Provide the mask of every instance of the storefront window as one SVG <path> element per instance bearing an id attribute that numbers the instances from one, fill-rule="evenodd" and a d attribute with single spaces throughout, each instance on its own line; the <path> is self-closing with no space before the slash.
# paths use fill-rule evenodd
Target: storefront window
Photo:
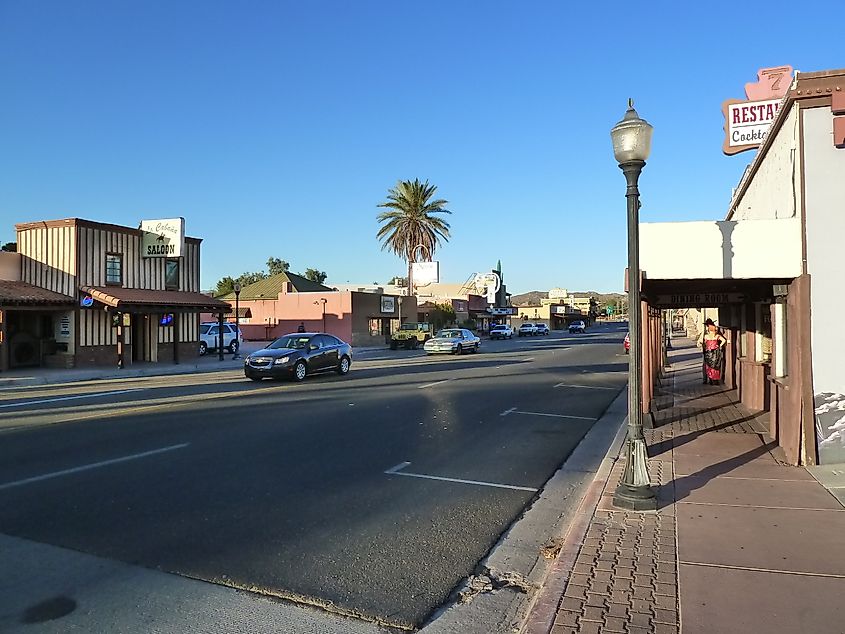
<path id="1" fill-rule="evenodd" d="M 772 356 L 772 322 L 770 305 L 758 305 L 760 312 L 759 343 L 760 358 L 758 360 L 764 363 L 770 363 Z"/>
<path id="2" fill-rule="evenodd" d="M 368 322 L 369 331 L 371 336 L 379 336 L 381 333 L 381 319 L 371 318 Z"/>
<path id="3" fill-rule="evenodd" d="M 167 259 L 165 263 L 165 286 L 166 290 L 179 290 L 179 261 L 174 259 Z"/>
<path id="4" fill-rule="evenodd" d="M 774 376 L 779 377 L 787 376 L 787 314 L 785 298 L 781 298 L 774 306 L 774 334 L 775 338 L 774 345 Z"/>
<path id="5" fill-rule="evenodd" d="M 111 285 L 122 285 L 122 255 L 118 254 L 106 254 L 106 264 L 105 268 L 106 284 Z"/>

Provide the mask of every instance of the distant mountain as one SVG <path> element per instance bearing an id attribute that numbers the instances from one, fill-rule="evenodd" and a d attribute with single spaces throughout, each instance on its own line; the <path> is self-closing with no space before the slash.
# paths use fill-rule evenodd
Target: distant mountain
<path id="1" fill-rule="evenodd" d="M 599 293 L 595 291 L 570 292 L 571 295 L 582 297 L 587 296 L 593 296 L 600 305 L 616 304 L 626 299 L 627 295 L 620 293 Z M 514 295 L 510 298 L 513 306 L 525 306 L 540 305 L 540 300 L 548 298 L 548 292 L 540 291 L 530 291 L 530 292 Z"/>
<path id="2" fill-rule="evenodd" d="M 514 295 L 511 298 L 511 304 L 514 306 L 532 306 L 540 304 L 540 299 L 544 299 L 548 297 L 548 292 L 536 291 L 530 291 L 530 292 Z"/>

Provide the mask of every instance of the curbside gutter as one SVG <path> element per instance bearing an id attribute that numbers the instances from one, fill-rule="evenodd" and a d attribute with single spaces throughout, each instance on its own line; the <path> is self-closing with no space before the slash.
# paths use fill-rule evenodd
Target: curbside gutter
<path id="1" fill-rule="evenodd" d="M 627 432 L 627 388 L 624 388 L 539 493 L 537 499 L 504 534 L 471 576 L 453 593 L 452 602 L 435 614 L 421 630 L 421 634 L 501 634 L 519 631 L 525 634 L 548 634 L 552 627 L 565 586 L 612 468 L 618 457 Z"/>
<path id="2" fill-rule="evenodd" d="M 546 578 L 542 588 L 536 595 L 520 633 L 525 634 L 549 634 L 552 630 L 560 602 L 593 517 L 614 465 L 619 458 L 627 433 L 627 416 L 626 416 L 586 492 L 569 526 L 560 551 Z M 627 398 L 627 389 L 621 395 Z"/>

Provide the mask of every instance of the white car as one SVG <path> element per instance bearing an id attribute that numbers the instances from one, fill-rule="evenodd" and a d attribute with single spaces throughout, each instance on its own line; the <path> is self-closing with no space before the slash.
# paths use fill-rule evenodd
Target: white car
<path id="1" fill-rule="evenodd" d="M 205 355 L 210 350 L 216 350 L 219 342 L 219 324 L 216 322 L 205 322 L 200 324 L 200 333 L 199 352 L 200 356 Z M 236 353 L 242 341 L 242 334 L 238 329 L 235 324 L 223 323 L 223 341 L 224 349 L 231 353 Z"/>
<path id="2" fill-rule="evenodd" d="M 481 344 L 480 338 L 467 329 L 455 328 L 446 328 L 441 330 L 424 344 L 424 350 L 428 355 L 440 353 L 460 355 L 468 351 L 475 353 L 477 352 Z"/>
<path id="3" fill-rule="evenodd" d="M 526 322 L 521 324 L 518 331 L 518 337 L 529 336 L 537 334 L 537 329 L 534 323 Z"/>
<path id="4" fill-rule="evenodd" d="M 489 335 L 491 340 L 494 339 L 511 339 L 515 333 L 514 327 L 506 324 L 498 324 L 491 327 Z"/>
<path id="5" fill-rule="evenodd" d="M 542 335 L 546 335 L 550 334 L 550 329 L 546 324 L 542 323 L 535 324 L 535 334 Z"/>

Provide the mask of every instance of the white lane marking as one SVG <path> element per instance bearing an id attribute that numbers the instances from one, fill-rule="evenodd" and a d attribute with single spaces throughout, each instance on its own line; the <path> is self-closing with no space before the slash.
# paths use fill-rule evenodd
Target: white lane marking
<path id="1" fill-rule="evenodd" d="M 148 388 L 135 388 L 131 389 L 80 395 L 61 397 L 57 397 L 32 401 L 25 401 L 13 403 L 9 403 L 0 405 L 0 408 L 19 407 L 38 404 L 78 399 L 92 398 L 122 394 L 139 391 L 141 391 Z"/>
<path id="2" fill-rule="evenodd" d="M 439 381 L 438 381 L 418 386 L 418 389 L 422 389 L 435 386 L 449 381 L 452 379 L 447 379 Z"/>
<path id="3" fill-rule="evenodd" d="M 589 417 L 569 415 L 565 415 L 546 413 L 523 411 L 516 410 L 511 413 L 526 415 L 530 415 L 550 417 L 563 418 L 594 421 L 599 419 L 593 417 Z"/>
<path id="4" fill-rule="evenodd" d="M 516 411 L 517 408 L 515 407 L 509 408 L 511 409 L 506 410 L 499 415 L 502 417 L 506 416 L 509 414 L 515 411 Z"/>
<path id="5" fill-rule="evenodd" d="M 456 483 L 507 489 L 533 492 L 537 492 L 538 489 L 534 488 L 480 481 L 452 478 L 405 472 L 399 472 L 412 463 L 404 462 L 384 472 L 385 474 L 418 478 Z"/>
<path id="6" fill-rule="evenodd" d="M 598 389 L 601 390 L 614 390 L 618 388 L 613 387 L 597 386 L 574 384 L 559 383 L 553 386 L 556 388 L 560 387 L 571 388 Z"/>
<path id="7" fill-rule="evenodd" d="M 526 358 L 522 360 L 525 362 L 531 362 L 535 360 L 533 357 L 529 357 L 531 358 Z"/>
<path id="8" fill-rule="evenodd" d="M 128 461 L 179 449 L 189 446 L 190 443 L 181 443 L 183 444 L 174 445 L 149 451 L 76 467 L 16 481 L 0 484 L 0 490 L 2 490 L 67 475 L 101 467 Z"/>

